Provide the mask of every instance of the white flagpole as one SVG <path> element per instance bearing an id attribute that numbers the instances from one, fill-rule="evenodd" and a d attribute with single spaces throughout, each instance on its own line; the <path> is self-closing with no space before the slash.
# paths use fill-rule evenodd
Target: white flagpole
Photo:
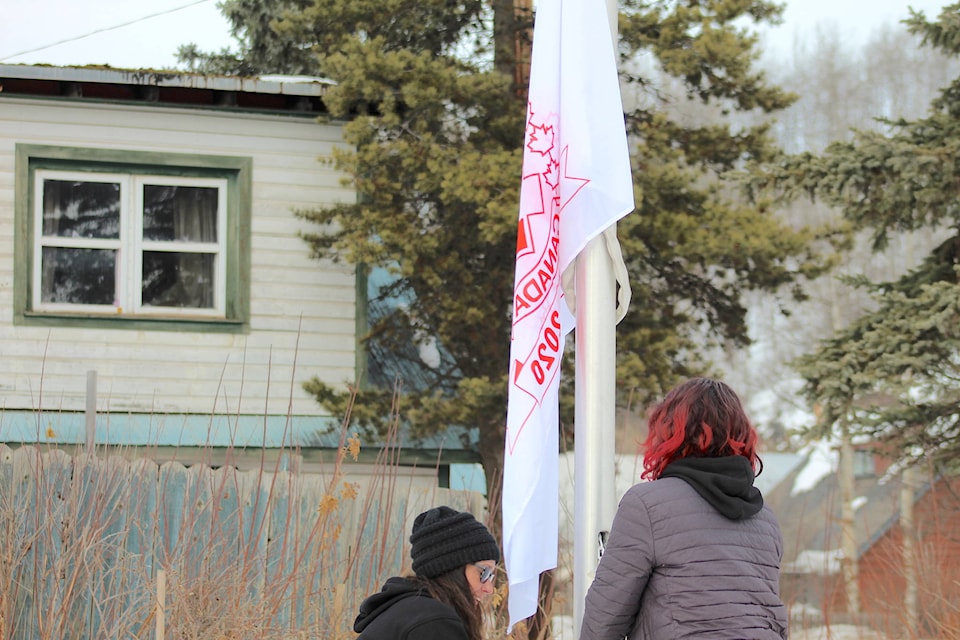
<path id="1" fill-rule="evenodd" d="M 574 628 L 577 635 L 582 623 L 585 595 L 593 579 L 599 559 L 599 537 L 602 531 L 608 531 L 616 510 L 616 496 L 614 458 L 615 452 L 616 284 L 611 259 L 605 244 L 605 238 L 602 234 L 589 242 L 576 260 L 575 405 L 574 576 Z M 610 22 L 614 44 L 617 40 L 617 0 L 606 0 L 605 6 Z"/>
<path id="2" fill-rule="evenodd" d="M 615 403 L 615 282 L 603 235 L 591 241 L 577 259 L 576 272 L 576 348 L 575 387 L 574 596 L 574 627 L 579 634 L 586 592 L 593 578 L 598 561 L 600 531 L 608 531 L 616 508 L 614 463 Z"/>

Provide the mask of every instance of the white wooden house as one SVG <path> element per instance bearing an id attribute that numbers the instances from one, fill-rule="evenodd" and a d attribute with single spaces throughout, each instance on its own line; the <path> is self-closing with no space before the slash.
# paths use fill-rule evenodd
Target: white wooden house
<path id="1" fill-rule="evenodd" d="M 239 450 L 258 460 L 263 448 L 303 447 L 304 465 L 338 447 L 341 416 L 329 415 L 301 386 L 314 375 L 335 386 L 353 382 L 364 368 L 365 354 L 358 340 L 366 324 L 366 284 L 351 264 L 315 260 L 300 233 L 318 230 L 293 211 L 356 199 L 355 194 L 325 159 L 342 140 L 342 124 L 328 119 L 322 98 L 329 82 L 313 78 L 234 78 L 111 69 L 0 65 L 0 442 L 82 445 L 94 430 L 97 446 L 149 446 L 188 461 L 193 451 Z M 476 462 L 475 454 L 463 451 L 456 433 L 406 448 L 401 461 L 449 472 L 446 462 Z"/>
<path id="2" fill-rule="evenodd" d="M 350 483 L 329 483 L 332 454 L 340 451 L 340 415 L 330 415 L 302 388 L 314 375 L 335 386 L 355 381 L 366 360 L 359 338 L 365 329 L 367 283 L 350 264 L 316 260 L 300 233 L 317 229 L 294 214 L 295 210 L 354 200 L 355 195 L 324 159 L 342 140 L 341 124 L 324 121 L 324 81 L 251 80 L 101 69 L 0 65 L 0 503 L 20 518 L 1 541 L 29 554 L 2 580 L 13 606 L 5 624 L 15 638 L 40 637 L 40 627 L 68 619 L 74 637 L 117 637 L 117 628 L 144 636 L 145 621 L 158 621 L 154 585 L 170 584 L 167 625 L 175 616 L 176 589 L 202 589 L 231 575 L 243 597 L 210 600 L 257 610 L 269 599 L 275 626 L 327 629 L 328 597 L 307 608 L 299 584 L 315 599 L 322 579 L 337 577 L 338 599 L 361 597 L 384 576 L 410 566 L 402 544 L 418 511 L 442 502 L 482 514 L 482 495 L 438 489 L 438 484 L 470 489 L 464 474 L 476 481 L 475 456 L 463 451 L 456 434 L 387 451 L 390 467 L 372 462 L 385 443 L 364 441 L 360 460 L 341 469 Z M 455 462 L 471 462 L 458 475 L 450 470 Z"/>
<path id="3" fill-rule="evenodd" d="M 311 227 L 292 211 L 355 198 L 330 165 L 319 161 L 341 142 L 341 125 L 322 122 L 324 81 L 257 80 L 101 69 L 0 65 L 0 441 L 83 443 L 88 390 L 96 381 L 97 443 L 144 445 L 268 446 L 307 444 L 339 416 L 329 416 L 301 387 L 312 375 L 337 385 L 357 375 L 357 323 L 363 308 L 354 267 L 315 260 L 299 234 Z"/>

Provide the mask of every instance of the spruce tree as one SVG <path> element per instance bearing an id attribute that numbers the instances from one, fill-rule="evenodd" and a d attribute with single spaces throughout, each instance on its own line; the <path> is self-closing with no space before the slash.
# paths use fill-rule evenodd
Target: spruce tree
<path id="1" fill-rule="evenodd" d="M 818 422 L 806 435 L 820 438 L 842 429 L 854 436 L 865 437 L 888 452 L 905 458 L 930 457 L 943 461 L 953 461 L 960 450 L 960 289 L 957 270 L 960 265 L 960 166 L 960 78 L 956 78 L 933 101 L 926 116 L 915 119 L 881 119 L 885 130 L 855 131 L 850 141 L 833 143 L 820 154 L 807 153 L 786 158 L 760 182 L 790 196 L 809 195 L 839 209 L 853 231 L 868 233 L 875 251 L 884 250 L 895 235 L 925 229 L 937 232 L 943 240 L 911 270 L 892 281 L 873 282 L 865 275 L 852 280 L 872 295 L 875 306 L 796 363 L 806 381 L 805 394 L 818 413 Z M 955 58 L 960 52 L 960 4 L 945 6 L 938 20 L 928 21 L 922 12 L 913 12 L 905 24 L 925 44 Z"/>
<path id="2" fill-rule="evenodd" d="M 368 303 L 376 313 L 365 341 L 369 353 L 391 359 L 395 370 L 403 370 L 400 412 L 414 437 L 458 424 L 473 430 L 490 487 L 495 487 L 502 467 L 513 276 L 526 94 L 524 67 L 533 17 L 528 3 L 509 0 L 224 0 L 240 46 L 237 51 L 204 54 L 191 45 L 181 50 L 182 60 L 196 70 L 247 73 L 313 73 L 336 81 L 324 98 L 334 118 L 344 118 L 346 147 L 331 159 L 357 189 L 358 200 L 298 213 L 318 226 L 306 238 L 317 255 L 342 260 L 390 277 Z M 686 376 L 710 371 L 709 352 L 720 344 L 748 344 L 743 293 L 758 290 L 800 295 L 799 283 L 824 266 L 812 247 L 813 232 L 785 225 L 769 202 L 750 203 L 740 197 L 734 176 L 749 162 L 764 164 L 778 156 L 765 127 L 734 124 L 735 113 L 775 113 L 793 100 L 754 70 L 757 39 L 743 25 L 779 19 L 780 6 L 763 0 L 623 1 L 620 6 L 619 45 L 638 209 L 619 224 L 619 234 L 633 289 L 633 305 L 618 329 L 618 395 L 640 407 Z M 382 429 L 390 412 L 392 387 L 362 390 L 352 411 L 357 424 Z M 331 411 L 344 411 L 350 393 L 313 381 L 306 386 Z M 676 116 L 675 100 L 705 105 L 716 115 L 711 122 L 691 122 Z M 436 357 L 427 363 L 420 352 L 436 343 Z M 666 94 L 670 83 L 683 87 L 680 97 Z M 653 60 L 646 72 L 637 71 L 640 60 Z"/>

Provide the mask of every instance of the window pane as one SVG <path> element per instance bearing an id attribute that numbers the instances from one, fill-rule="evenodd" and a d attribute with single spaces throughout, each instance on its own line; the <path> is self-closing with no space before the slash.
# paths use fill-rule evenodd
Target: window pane
<path id="1" fill-rule="evenodd" d="M 112 183 L 52 180 L 43 181 L 43 236 L 94 238 L 118 238 L 120 230 L 120 184 Z"/>
<path id="2" fill-rule="evenodd" d="M 143 190 L 144 211 L 143 220 L 143 236 L 145 240 L 161 241 L 217 242 L 217 225 L 218 189 L 213 187 L 201 187 L 144 185 Z"/>
<path id="3" fill-rule="evenodd" d="M 95 305 L 113 305 L 116 298 L 115 291 L 115 274 L 117 253 L 115 250 L 44 247 L 42 253 L 41 302 Z"/>
<path id="4" fill-rule="evenodd" d="M 215 255 L 166 252 L 143 252 L 143 273 L 142 306 L 178 307 L 183 308 L 214 308 L 214 275 Z"/>

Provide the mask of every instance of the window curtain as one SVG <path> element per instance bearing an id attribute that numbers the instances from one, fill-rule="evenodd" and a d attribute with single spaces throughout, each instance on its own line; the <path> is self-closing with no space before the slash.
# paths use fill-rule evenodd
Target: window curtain
<path id="1" fill-rule="evenodd" d="M 165 242 L 217 243 L 219 190 L 214 187 L 207 187 L 144 185 L 144 240 Z M 143 301 L 145 305 L 191 308 L 213 308 L 214 302 L 216 254 L 182 251 L 166 252 L 144 251 Z"/>

